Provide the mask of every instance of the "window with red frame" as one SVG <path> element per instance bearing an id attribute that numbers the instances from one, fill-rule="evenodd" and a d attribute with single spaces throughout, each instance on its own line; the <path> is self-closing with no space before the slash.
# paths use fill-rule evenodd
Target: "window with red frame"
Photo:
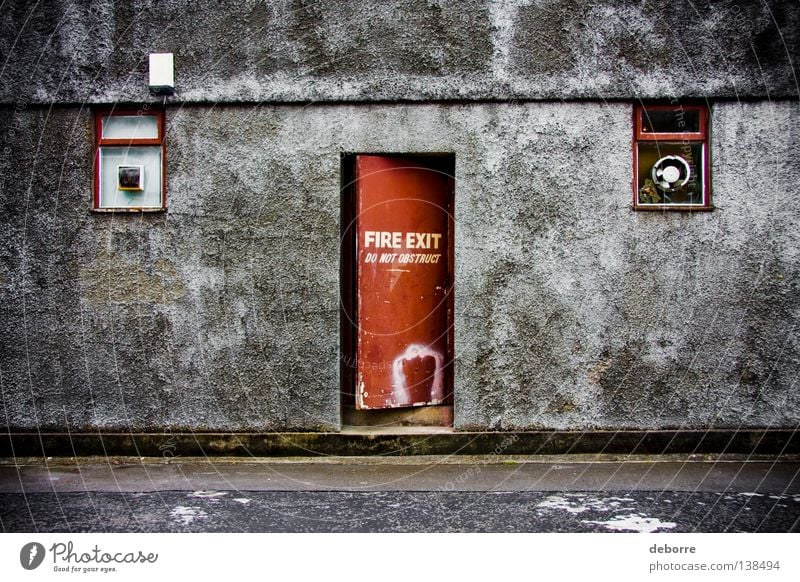
<path id="1" fill-rule="evenodd" d="M 708 108 L 702 105 L 671 104 L 667 105 L 638 105 L 634 107 L 634 185 L 633 208 L 642 210 L 653 209 L 699 210 L 712 209 L 709 174 L 709 155 Z"/>
<path id="2" fill-rule="evenodd" d="M 164 111 L 120 110 L 95 111 L 96 136 L 93 210 L 98 211 L 162 211 L 166 209 L 165 178 Z"/>

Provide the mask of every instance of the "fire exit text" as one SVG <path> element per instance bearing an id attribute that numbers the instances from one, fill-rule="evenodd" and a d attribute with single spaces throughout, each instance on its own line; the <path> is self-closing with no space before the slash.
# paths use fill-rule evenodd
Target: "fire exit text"
<path id="1" fill-rule="evenodd" d="M 396 232 L 378 231 L 364 231 L 364 248 L 389 249 L 439 249 L 440 241 L 442 237 L 441 233 Z"/>

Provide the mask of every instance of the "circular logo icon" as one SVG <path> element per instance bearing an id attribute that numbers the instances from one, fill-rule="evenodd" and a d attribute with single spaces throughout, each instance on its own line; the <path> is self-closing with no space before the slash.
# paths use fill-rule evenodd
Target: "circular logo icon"
<path id="1" fill-rule="evenodd" d="M 45 549 L 42 544 L 35 542 L 30 542 L 23 546 L 20 552 L 20 562 L 23 568 L 27 570 L 33 570 L 40 566 L 45 557 Z"/>

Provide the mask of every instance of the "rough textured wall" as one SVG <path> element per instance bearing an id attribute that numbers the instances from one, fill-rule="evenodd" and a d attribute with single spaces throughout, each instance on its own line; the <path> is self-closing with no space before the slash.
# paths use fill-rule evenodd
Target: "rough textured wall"
<path id="1" fill-rule="evenodd" d="M 12 118 L 16 141 L 3 158 L 2 298 L 0 302 L 3 401 L 10 424 L 30 428 L 103 428 L 151 430 L 164 427 L 209 430 L 325 429 L 338 427 L 338 157 L 314 148 L 295 154 L 305 143 L 297 142 L 290 123 L 280 119 L 274 110 L 243 111 L 192 109 L 168 112 L 167 188 L 169 209 L 166 214 L 130 215 L 90 214 L 91 178 L 91 113 L 71 110 L 17 112 Z"/>
<path id="2" fill-rule="evenodd" d="M 77 429 L 314 430 L 335 427 L 339 423 L 338 352 L 339 153 L 344 152 L 454 152 L 456 156 L 456 424 L 458 428 L 563 428 L 795 426 L 800 418 L 800 347 L 797 340 L 800 220 L 791 203 L 800 175 L 795 161 L 800 139 L 798 102 L 716 103 L 712 109 L 714 213 L 631 212 L 631 104 L 553 103 L 449 105 L 227 106 L 170 108 L 167 112 L 168 213 L 149 215 L 91 215 L 91 113 L 77 109 L 4 109 L 0 130 L 9 145 L 2 150 L 0 261 L 0 381 L 5 421 L 14 428 Z"/>
<path id="3" fill-rule="evenodd" d="M 507 110 L 507 115 L 491 120 L 489 136 L 474 145 L 475 164 L 483 169 L 472 178 L 470 165 L 462 165 L 457 198 L 457 364 L 456 424 L 461 428 L 622 428 L 795 426 L 800 415 L 798 317 L 800 218 L 786 201 L 793 198 L 800 173 L 794 161 L 800 148 L 800 105 L 796 102 L 742 104 L 719 103 L 712 106 L 712 185 L 716 210 L 710 213 L 636 213 L 628 209 L 631 174 L 629 105 L 545 105 Z"/>
<path id="4" fill-rule="evenodd" d="M 660 97 L 674 94 L 688 96 L 797 96 L 800 91 L 792 63 L 797 64 L 800 9 L 795 1 L 622 0 L 393 0 L 388 2 L 283 0 L 227 3 L 180 0 L 136 0 L 131 2 L 48 0 L 34 3 L 16 1 L 0 13 L 0 102 L 50 103 L 140 101 L 147 99 L 147 53 L 172 51 L 175 55 L 177 92 L 174 101 L 252 101 L 488 99 L 530 98 L 539 99 Z"/>

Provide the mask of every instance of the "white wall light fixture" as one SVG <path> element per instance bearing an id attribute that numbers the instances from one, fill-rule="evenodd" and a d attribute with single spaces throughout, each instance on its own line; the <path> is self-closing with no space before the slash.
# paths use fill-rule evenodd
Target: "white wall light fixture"
<path id="1" fill-rule="evenodd" d="M 174 64 L 173 53 L 154 53 L 149 55 L 149 85 L 151 92 L 160 95 L 170 95 L 174 94 Z"/>

